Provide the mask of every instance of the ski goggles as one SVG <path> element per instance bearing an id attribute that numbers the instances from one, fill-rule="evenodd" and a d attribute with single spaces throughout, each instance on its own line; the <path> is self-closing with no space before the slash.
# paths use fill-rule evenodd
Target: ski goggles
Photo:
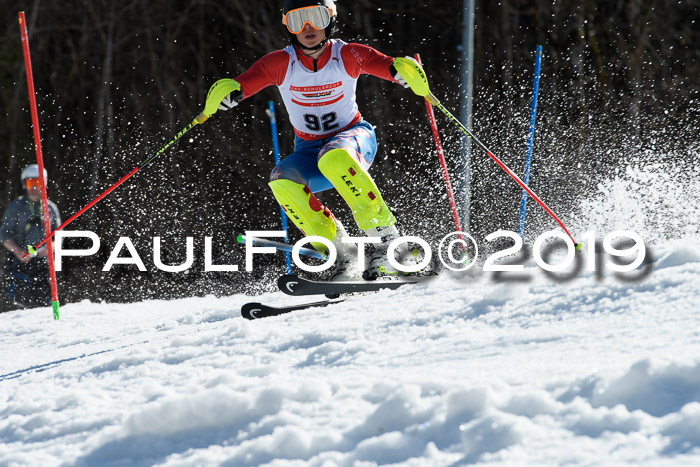
<path id="1" fill-rule="evenodd" d="M 39 178 L 28 178 L 26 179 L 25 180 L 25 186 L 27 189 L 36 188 L 40 188 L 41 186 L 41 182 Z"/>
<path id="2" fill-rule="evenodd" d="M 282 21 L 286 26 L 290 33 L 297 34 L 303 30 L 305 24 L 307 23 L 313 28 L 321 30 L 329 26 L 332 17 L 335 13 L 332 9 L 322 5 L 318 5 L 292 10 L 285 14 Z"/>

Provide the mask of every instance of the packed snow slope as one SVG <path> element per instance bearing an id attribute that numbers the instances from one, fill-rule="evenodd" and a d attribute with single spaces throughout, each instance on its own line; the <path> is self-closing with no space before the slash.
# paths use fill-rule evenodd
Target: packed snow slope
<path id="1" fill-rule="evenodd" d="M 643 281 L 629 282 L 583 274 L 571 282 L 555 283 L 530 264 L 525 270 L 531 281 L 498 283 L 486 275 L 449 279 L 353 298 L 342 304 L 249 323 L 239 316 L 239 307 L 251 297 L 206 298 L 121 304 L 78 303 L 62 307 L 62 320 L 54 322 L 48 309 L 10 312 L 0 316 L 4 358 L 0 364 L 0 465 L 365 465 L 400 463 L 411 465 L 457 465 L 469 463 L 558 464 L 641 463 L 651 465 L 700 464 L 700 240 L 660 249 L 653 269 Z M 273 304 L 287 304 L 291 299 L 278 293 L 255 298 Z"/>
<path id="2" fill-rule="evenodd" d="M 329 466 L 498 464 L 503 465 L 700 465 L 700 236 L 685 224 L 678 240 L 654 239 L 650 261 L 633 280 L 624 280 L 605 270 L 599 275 L 584 270 L 570 281 L 554 281 L 531 261 L 517 277 L 477 273 L 462 277 L 442 277 L 429 283 L 351 298 L 342 304 L 251 322 L 240 318 L 240 305 L 251 300 L 281 305 L 305 300 L 272 293 L 257 297 L 197 298 L 129 304 L 77 303 L 62 307 L 61 321 L 52 321 L 49 308 L 0 314 L 0 465 L 122 466 L 126 465 Z M 601 185 L 601 197 L 620 196 L 613 210 L 597 219 L 593 208 L 577 232 L 610 222 L 613 229 L 624 227 L 625 209 L 638 209 L 630 191 Z M 642 222 L 633 226 L 647 240 L 654 233 Z"/>

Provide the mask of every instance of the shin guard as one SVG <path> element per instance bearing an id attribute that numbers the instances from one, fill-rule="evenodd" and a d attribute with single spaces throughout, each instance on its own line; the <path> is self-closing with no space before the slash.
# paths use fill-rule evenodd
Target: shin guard
<path id="1" fill-rule="evenodd" d="M 285 179 L 279 179 L 268 183 L 275 197 L 275 198 L 295 225 L 307 236 L 321 236 L 333 241 L 336 235 L 336 224 L 332 213 L 320 203 L 307 186 Z M 325 255 L 328 253 L 325 245 L 313 242 L 312 244 L 316 250 Z"/>
<path id="2" fill-rule="evenodd" d="M 333 185 L 352 210 L 356 222 L 360 229 L 365 230 L 372 228 L 389 226 L 395 224 L 395 218 L 387 206 L 373 180 L 362 166 L 344 149 L 332 149 L 323 155 L 319 161 L 318 167 L 322 173 Z"/>

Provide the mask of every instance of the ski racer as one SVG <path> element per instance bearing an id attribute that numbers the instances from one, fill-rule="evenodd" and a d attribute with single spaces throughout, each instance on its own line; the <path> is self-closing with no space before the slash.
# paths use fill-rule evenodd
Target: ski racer
<path id="1" fill-rule="evenodd" d="M 358 267 L 357 246 L 342 240 L 348 236 L 342 224 L 318 199 L 314 194 L 334 187 L 350 207 L 357 225 L 367 236 L 381 238 L 370 258 L 367 272 L 370 277 L 402 274 L 389 264 L 387 253 L 389 243 L 400 236 L 395 218 L 368 172 L 378 150 L 374 127 L 363 119 L 356 102 L 356 84 L 360 74 L 368 74 L 409 87 L 413 86 L 408 68 L 416 63 L 412 58 L 392 58 L 368 46 L 330 38 L 337 28 L 337 10 L 332 0 L 284 0 L 282 22 L 292 43 L 285 48 L 267 54 L 234 79 L 234 90 L 221 101 L 219 110 L 229 110 L 269 85 L 277 85 L 295 131 L 294 151 L 282 160 L 272 171 L 269 185 L 276 199 L 296 226 L 307 236 L 321 236 L 332 242 L 338 254 L 331 281 L 360 279 L 364 258 Z M 400 262 L 407 267 L 416 264 L 405 243 L 396 249 Z M 327 248 L 323 243 L 313 242 L 313 246 L 325 256 Z"/>

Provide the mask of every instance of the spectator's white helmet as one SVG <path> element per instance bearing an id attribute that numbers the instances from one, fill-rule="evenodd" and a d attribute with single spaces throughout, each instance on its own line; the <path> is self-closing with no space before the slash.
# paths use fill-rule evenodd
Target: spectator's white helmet
<path id="1" fill-rule="evenodd" d="M 23 182 L 27 179 L 39 178 L 39 168 L 37 164 L 33 164 L 28 166 L 22 171 L 21 176 L 21 181 Z M 44 179 L 46 183 L 48 181 L 48 177 L 46 169 L 44 169 Z"/>

